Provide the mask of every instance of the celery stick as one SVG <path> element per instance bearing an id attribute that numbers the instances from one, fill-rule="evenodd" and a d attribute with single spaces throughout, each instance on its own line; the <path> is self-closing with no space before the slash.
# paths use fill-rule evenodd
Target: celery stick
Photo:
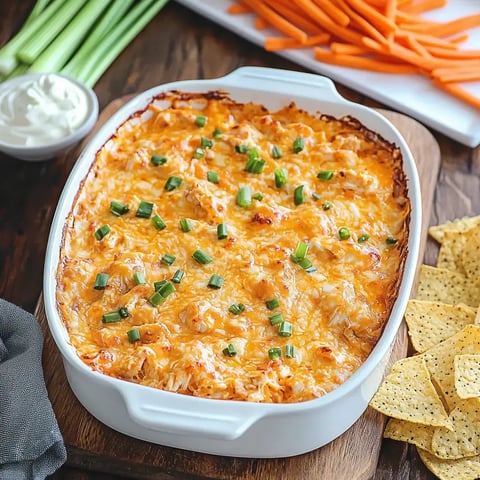
<path id="1" fill-rule="evenodd" d="M 69 61 L 60 72 L 75 78 L 79 71 L 95 49 L 100 43 L 105 36 L 119 21 L 125 14 L 135 0 L 114 0 L 111 4 L 107 11 L 103 14 L 98 23 Z"/>
<path id="2" fill-rule="evenodd" d="M 117 57 L 126 47 L 151 20 L 160 10 L 166 4 L 168 0 L 140 1 L 123 20 L 118 24 L 116 28 L 109 33 L 100 46 L 95 52 L 89 63 L 89 68 L 86 68 L 81 80 L 92 88 L 98 80 Z"/>
<path id="3" fill-rule="evenodd" d="M 65 27 L 71 20 L 86 2 L 88 0 L 68 0 L 56 13 L 44 26 L 44 27 L 24 44 L 20 48 L 17 52 L 17 58 L 21 61 L 31 65 L 40 54 Z"/>
<path id="4" fill-rule="evenodd" d="M 29 24 L 30 24 L 32 20 L 38 16 L 46 7 L 50 1 L 51 0 L 37 0 L 34 6 L 29 15 L 25 21 L 22 27 L 23 28 Z"/>
<path id="5" fill-rule="evenodd" d="M 65 2 L 65 0 L 53 0 L 37 17 L 33 18 L 27 26 L 23 28 L 6 44 L 0 49 L 0 74 L 7 75 L 12 72 L 19 62 L 15 55 L 21 46 L 35 36 L 56 13 L 62 6 Z"/>
<path id="6" fill-rule="evenodd" d="M 29 70 L 31 72 L 58 72 L 65 64 L 83 40 L 88 32 L 106 7 L 110 4 L 110 0 L 89 0 L 54 40 L 40 55 L 32 64 Z"/>
<path id="7" fill-rule="evenodd" d="M 5 78 L 5 80 L 8 79 L 25 74 L 28 70 L 28 65 L 24 64 L 18 64 L 13 71 L 8 74 Z"/>

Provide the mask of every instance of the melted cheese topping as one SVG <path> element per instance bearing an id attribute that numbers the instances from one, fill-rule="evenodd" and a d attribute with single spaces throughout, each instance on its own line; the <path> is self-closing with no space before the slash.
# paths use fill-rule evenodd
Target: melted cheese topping
<path id="1" fill-rule="evenodd" d="M 66 225 L 58 273 L 58 307 L 80 358 L 93 369 L 114 377 L 173 392 L 211 398 L 269 402 L 300 402 L 322 396 L 347 380 L 365 360 L 379 338 L 390 313 L 400 282 L 405 257 L 410 206 L 407 196 L 400 151 L 350 118 L 339 120 L 302 111 L 292 104 L 274 113 L 257 104 L 239 104 L 218 92 L 203 95 L 174 92 L 163 95 L 122 125 L 100 151 L 77 196 Z M 185 271 L 185 277 L 157 307 L 150 302 L 156 281 L 170 280 L 177 269 Z M 265 163 L 262 174 L 246 172 L 248 153 L 239 153 L 241 144 L 256 150 Z M 309 273 L 291 259 L 299 240 L 309 245 L 307 256 L 317 271 Z M 135 216 L 141 200 L 153 203 L 153 212 L 167 224 L 163 230 L 156 229 L 150 219 Z M 262 200 L 253 199 L 250 207 L 240 207 L 235 199 L 240 188 L 246 186 L 264 196 Z M 269 317 L 278 312 L 292 327 L 292 336 L 279 336 L 279 324 L 272 325 Z M 116 322 L 104 323 L 103 314 L 116 312 L 124 306 L 130 314 Z M 287 170 L 287 185 L 276 188 L 273 171 L 278 167 Z M 112 200 L 129 206 L 129 212 L 118 217 L 110 212 Z M 200 265 L 191 255 L 200 248 L 214 260 Z M 207 287 L 212 274 L 220 275 L 225 282 L 219 290 Z M 93 288 L 98 273 L 109 274 L 105 290 Z M 171 175 L 182 178 L 181 186 L 169 191 L 164 186 Z M 294 189 L 304 185 L 304 203 L 294 204 Z M 217 239 L 217 224 L 226 223 L 228 238 Z M 166 156 L 166 164 L 156 166 L 150 161 L 153 154 Z M 292 145 L 299 136 L 304 140 L 304 149 L 295 154 Z M 190 219 L 192 230 L 184 233 L 178 224 L 181 219 Z M 111 231 L 99 241 L 94 233 L 105 224 Z M 241 314 L 230 313 L 229 306 L 240 303 L 246 306 Z M 130 342 L 127 331 L 137 328 L 141 339 Z M 278 297 L 279 307 L 270 312 L 265 302 Z M 317 178 L 319 171 L 334 171 L 330 181 Z M 134 273 L 145 273 L 146 284 L 135 284 Z M 177 257 L 171 266 L 161 261 L 165 253 Z M 209 170 L 219 174 L 218 184 L 207 181 Z M 281 348 L 281 357 L 270 359 L 269 349 Z M 284 355 L 287 344 L 295 348 L 294 359 Z M 347 228 L 351 237 L 342 240 L 339 235 L 340 228 Z M 231 344 L 237 355 L 227 356 L 223 350 Z M 271 155 L 274 145 L 283 153 L 280 159 Z M 199 114 L 207 119 L 204 126 L 196 125 Z M 202 137 L 212 141 L 211 147 L 202 145 Z M 366 233 L 370 238 L 362 242 L 357 240 Z M 222 131 L 213 138 L 214 129 Z"/>

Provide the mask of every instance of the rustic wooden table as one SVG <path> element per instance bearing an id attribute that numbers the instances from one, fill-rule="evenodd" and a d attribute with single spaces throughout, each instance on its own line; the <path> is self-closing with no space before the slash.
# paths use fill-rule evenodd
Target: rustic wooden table
<path id="1" fill-rule="evenodd" d="M 214 78 L 225 74 L 242 65 L 255 65 L 304 70 L 297 65 L 288 62 L 253 45 L 211 22 L 171 1 L 123 53 L 101 79 L 95 88 L 102 108 L 118 97 L 141 91 L 158 84 L 176 80 L 195 78 Z M 59 195 L 75 159 L 68 156 L 50 161 L 35 163 L 23 162 L 0 154 L 1 173 L 0 178 L 0 296 L 33 312 L 41 292 L 44 256 L 50 224 Z M 429 223 L 433 224 L 460 216 L 480 214 L 480 148 L 470 149 L 437 133 L 433 132 L 440 146 L 441 162 Z M 434 478 L 421 463 L 414 449 L 396 442 L 384 441 L 375 475 L 372 480 L 430 480 Z M 16 31 L 32 5 L 32 1 L 0 0 L 0 46 Z M 114 480 L 120 476 L 71 467 L 68 462 L 51 479 Z M 340 93 L 348 98 L 370 106 L 383 107 L 376 102 L 337 84 Z M 428 241 L 425 256 L 425 263 L 433 263 L 437 247 Z M 187 478 L 171 473 L 141 478 Z M 108 471 L 107 465 L 101 470 Z"/>

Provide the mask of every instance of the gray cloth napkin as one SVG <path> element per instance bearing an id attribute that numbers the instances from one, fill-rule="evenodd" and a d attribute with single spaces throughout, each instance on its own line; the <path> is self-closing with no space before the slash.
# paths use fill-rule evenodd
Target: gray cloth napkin
<path id="1" fill-rule="evenodd" d="M 0 299 L 0 480 L 42 480 L 60 467 L 66 461 L 66 449 L 45 387 L 42 365 L 43 336 L 39 324 L 33 315 L 10 303 Z"/>

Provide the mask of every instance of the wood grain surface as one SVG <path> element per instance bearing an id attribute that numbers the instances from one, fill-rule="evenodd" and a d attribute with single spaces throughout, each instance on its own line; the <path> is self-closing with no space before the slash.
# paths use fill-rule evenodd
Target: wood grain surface
<path id="1" fill-rule="evenodd" d="M 91 416 L 76 399 L 69 387 L 58 351 L 47 328 L 42 298 L 40 299 L 36 314 L 45 332 L 44 368 L 48 391 L 69 451 L 68 465 L 119 474 L 127 472 L 134 479 L 235 479 L 244 480 L 293 479 L 312 480 L 320 478 L 343 480 L 370 480 L 375 472 L 381 445 L 384 417 L 371 409 L 367 410 L 351 429 L 334 441 L 322 448 L 306 454 L 289 458 L 273 459 L 252 459 L 219 457 L 160 446 L 134 439 L 114 431 Z M 440 154 L 438 145 L 431 133 L 417 122 L 401 114 L 383 110 L 383 114 L 393 122 L 407 140 L 414 155 L 421 180 L 423 210 L 422 259 L 436 176 L 440 162 Z M 391 362 L 406 355 L 407 348 L 405 329 L 402 325 L 391 355 Z M 104 109 L 94 131 L 121 106 L 126 102 L 129 97 L 123 97 L 112 102 Z M 75 156 L 79 152 L 70 152 Z"/>

